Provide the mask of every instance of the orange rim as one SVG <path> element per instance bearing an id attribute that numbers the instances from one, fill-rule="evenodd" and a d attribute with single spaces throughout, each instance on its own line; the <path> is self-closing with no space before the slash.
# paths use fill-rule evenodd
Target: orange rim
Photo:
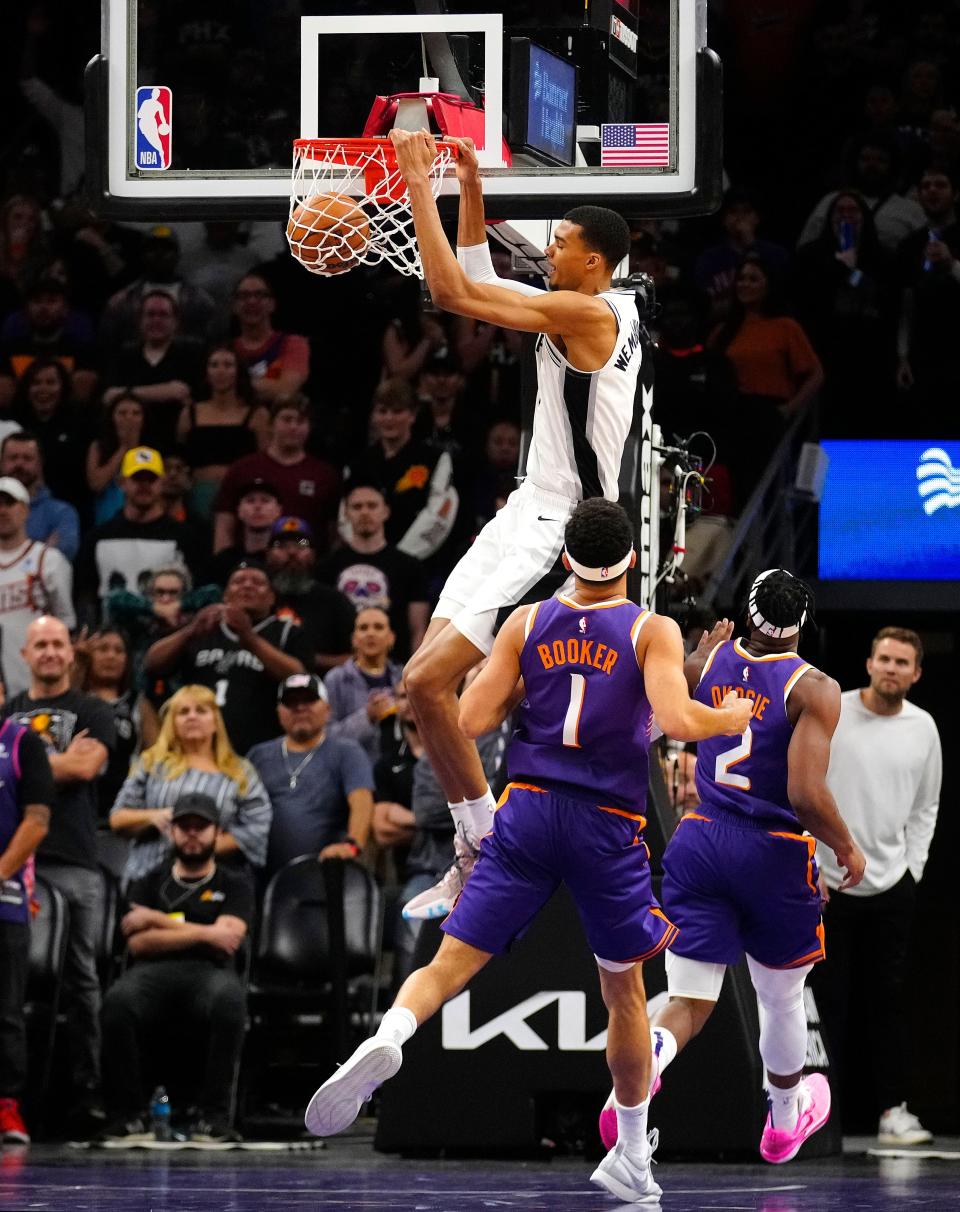
<path id="1" fill-rule="evenodd" d="M 396 161 L 394 147 L 387 136 L 374 137 L 336 138 L 329 137 L 293 140 L 293 148 L 295 153 L 310 155 L 319 155 L 335 152 L 339 149 L 347 163 L 354 164 L 359 163 L 364 156 L 369 156 L 381 151 L 385 152 L 387 163 L 393 165 Z M 458 153 L 458 148 L 454 143 L 442 138 L 436 138 L 437 148 L 446 148 L 455 159 Z"/>

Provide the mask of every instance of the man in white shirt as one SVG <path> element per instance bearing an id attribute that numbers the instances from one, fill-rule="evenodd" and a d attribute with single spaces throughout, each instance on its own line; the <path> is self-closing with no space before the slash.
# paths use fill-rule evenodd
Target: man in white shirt
<path id="1" fill-rule="evenodd" d="M 907 1050 L 902 1044 L 904 1016 L 903 992 L 916 896 L 936 824 L 941 784 L 942 756 L 937 728 L 931 715 L 905 699 L 921 675 L 923 648 L 917 633 L 900 627 L 885 627 L 875 635 L 866 665 L 870 685 L 842 694 L 840 721 L 833 739 L 827 781 L 853 836 L 867 857 L 866 876 L 857 887 L 837 892 L 842 876 L 831 853 L 821 847 L 817 854 L 824 894 L 830 898 L 824 912 L 830 958 L 815 989 L 835 1057 L 842 1057 L 852 990 L 867 987 L 871 990 L 871 1013 L 862 1022 L 869 1035 L 877 1098 L 881 1112 L 878 1139 L 884 1145 L 922 1144 L 932 1136 L 906 1108 Z"/>

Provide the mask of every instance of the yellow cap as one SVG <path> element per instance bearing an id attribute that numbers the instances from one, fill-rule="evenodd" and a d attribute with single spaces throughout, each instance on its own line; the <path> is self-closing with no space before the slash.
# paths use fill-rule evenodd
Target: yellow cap
<path id="1" fill-rule="evenodd" d="M 143 445 L 129 450 L 124 457 L 121 466 L 121 476 L 130 477 L 140 472 L 150 472 L 160 477 L 164 476 L 165 471 L 161 455 L 154 449 Z"/>

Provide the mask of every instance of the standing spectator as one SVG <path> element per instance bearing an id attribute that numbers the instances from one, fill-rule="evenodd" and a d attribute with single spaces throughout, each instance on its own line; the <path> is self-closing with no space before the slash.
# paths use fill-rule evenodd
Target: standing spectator
<path id="1" fill-rule="evenodd" d="M 449 353 L 444 357 L 433 357 L 424 365 L 417 386 L 421 418 L 419 427 L 420 435 L 426 443 L 437 449 L 448 451 L 455 463 L 462 466 L 474 457 L 474 452 L 480 447 L 481 435 L 478 431 L 476 413 L 466 409 L 464 396 L 467 380 L 462 364 L 455 354 Z"/>
<path id="2" fill-rule="evenodd" d="M 187 404 L 181 412 L 177 427 L 177 438 L 182 444 L 193 473 L 193 506 L 201 516 L 209 516 L 215 495 L 230 465 L 246 455 L 253 453 L 267 444 L 270 419 L 267 409 L 257 403 L 246 368 L 230 346 L 217 346 L 208 354 L 201 400 L 196 404 Z"/>
<path id="3" fill-rule="evenodd" d="M 331 729 L 335 735 L 351 738 L 359 743 L 373 761 L 379 754 L 381 723 L 395 711 L 394 688 L 402 677 L 402 667 L 390 659 L 395 638 L 387 612 L 379 607 L 366 607 L 357 612 L 352 639 L 353 657 L 331 670 L 324 679 L 331 707 Z"/>
<path id="4" fill-rule="evenodd" d="M 19 479 L 0 477 L 0 626 L 0 649 L 4 690 L 7 696 L 18 694 L 30 684 L 30 673 L 23 654 L 23 649 L 31 622 L 44 614 L 56 616 L 70 629 L 75 622 L 72 600 L 72 569 L 61 552 L 29 538 L 26 531 L 29 503 L 29 493 Z"/>
<path id="5" fill-rule="evenodd" d="M 45 482 L 42 453 L 37 437 L 28 431 L 22 430 L 6 437 L 0 445 L 0 476 L 17 478 L 27 490 L 30 500 L 26 530 L 28 537 L 60 550 L 68 562 L 74 560 L 80 548 L 80 525 L 78 513 L 72 505 L 55 497 Z"/>
<path id="6" fill-rule="evenodd" d="M 506 502 L 508 495 L 517 487 L 521 438 L 520 427 L 513 420 L 500 420 L 491 425 L 487 433 L 484 446 L 485 458 L 478 468 L 474 486 L 474 526 L 477 532 L 487 523 Z"/>
<path id="7" fill-rule="evenodd" d="M 856 1015 L 857 1033 L 867 1032 L 880 1121 L 878 1143 L 897 1146 L 925 1143 L 932 1136 L 906 1107 L 910 1033 L 903 1030 L 908 1018 L 904 990 L 918 883 L 922 877 L 936 823 L 941 785 L 942 756 L 936 723 L 928 713 L 906 700 L 922 673 L 923 648 L 918 634 L 900 627 L 884 627 L 874 637 L 867 663 L 868 687 L 842 693 L 839 723 L 831 745 L 828 786 L 842 808 L 851 833 L 867 858 L 866 873 L 861 885 L 838 892 L 842 877 L 832 853 L 822 847 L 817 855 L 825 897 L 824 921 L 830 942 L 830 961 L 818 975 L 817 998 L 834 1054 L 842 1070 L 855 992 L 870 990 L 869 1008 Z"/>
<path id="8" fill-rule="evenodd" d="M 164 467 L 159 453 L 152 448 L 140 446 L 128 451 L 122 461 L 121 470 L 124 507 L 117 516 L 90 531 L 84 541 L 77 564 L 77 600 L 88 619 L 97 614 L 108 593 L 118 588 L 139 591 L 143 577 L 160 563 L 180 562 L 192 571 L 199 567 L 200 559 L 194 531 L 185 523 L 176 522 L 166 516 L 161 489 Z"/>
<path id="9" fill-rule="evenodd" d="M 923 432 L 936 432 L 945 424 L 947 437 L 956 431 L 954 400 L 960 387 L 960 371 L 956 354 L 956 336 L 960 328 L 960 226 L 957 222 L 957 184 L 945 170 L 928 169 L 920 179 L 918 194 L 927 226 L 904 240 L 898 254 L 901 281 L 904 287 L 897 345 L 898 363 L 897 383 L 903 390 L 914 389 L 920 409 L 918 420 Z"/>
<path id="10" fill-rule="evenodd" d="M 406 382 L 394 379 L 382 382 L 375 391 L 371 413 L 372 446 L 351 463 L 349 478 L 382 484 L 390 511 L 386 526 L 386 536 L 399 550 L 419 559 L 425 559 L 436 554 L 452 532 L 458 514 L 459 496 L 453 484 L 453 463 L 448 452 L 433 449 L 412 438 L 416 414 L 414 394 Z"/>
<path id="11" fill-rule="evenodd" d="M 157 870 L 137 880 L 129 890 L 127 908 L 121 924 L 131 963 L 104 997 L 103 1030 L 109 1044 L 104 1053 L 104 1080 L 109 1122 L 100 1140 L 133 1142 L 152 1138 L 144 1123 L 143 1057 L 169 1042 L 169 1024 L 188 1025 L 204 1040 L 202 1077 L 198 1093 L 200 1114 L 190 1127 L 190 1139 L 207 1144 L 239 1140 L 230 1125 L 231 1093 L 243 1043 L 246 1018 L 245 995 L 235 959 L 247 938 L 255 914 L 250 882 L 218 862 L 222 837 L 220 830 L 221 811 L 213 797 L 193 791 L 181 797 L 170 811 L 169 831 L 174 855 Z"/>
<path id="12" fill-rule="evenodd" d="M 240 562 L 264 560 L 274 524 L 280 519 L 282 510 L 279 493 L 275 487 L 262 478 L 258 477 L 238 489 L 239 496 L 236 512 L 238 527 L 238 542 L 217 552 L 213 559 L 212 570 L 213 580 L 223 585 L 233 568 Z"/>
<path id="13" fill-rule="evenodd" d="M 170 857 L 172 809 L 188 794 L 201 793 L 211 797 L 218 807 L 221 829 L 216 845 L 219 858 L 238 869 L 264 866 L 271 815 L 270 804 L 255 769 L 236 753 L 228 738 L 221 713 L 209 688 L 198 685 L 185 685 L 174 693 L 167 704 L 157 741 L 135 760 L 115 799 L 110 816 L 110 827 L 117 833 L 134 839 L 125 873 L 126 879 L 136 879 L 154 870 Z"/>
<path id="14" fill-rule="evenodd" d="M 406 307 L 403 314 L 392 319 L 383 333 L 381 352 L 384 379 L 393 378 L 414 382 L 426 361 L 435 355 L 448 352 L 451 348 L 451 341 L 445 326 L 455 318 L 430 306 L 424 307 L 417 296 L 411 306 Z"/>
<path id="15" fill-rule="evenodd" d="M 303 518 L 310 527 L 324 551 L 328 549 L 339 499 L 340 477 L 337 469 L 329 463 L 306 452 L 306 445 L 310 432 L 310 404 L 306 397 L 299 395 L 276 401 L 271 407 L 270 437 L 266 449 L 237 460 L 226 474 L 214 504 L 215 516 L 214 547 L 215 553 L 237 542 L 236 512 L 241 488 L 258 479 L 275 486 L 279 493 L 283 514 Z"/>
<path id="16" fill-rule="evenodd" d="M 240 331 L 232 345 L 242 365 L 246 368 L 257 398 L 269 407 L 279 400 L 300 392 L 308 377 L 310 366 L 310 347 L 306 336 L 276 331 L 271 324 L 276 307 L 276 299 L 270 283 L 259 274 L 249 273 L 240 280 L 234 293 L 234 314 Z"/>
<path id="17" fill-rule="evenodd" d="M 383 490 L 378 486 L 354 480 L 347 487 L 342 503 L 344 542 L 328 558 L 319 570 L 321 578 L 334 586 L 349 599 L 355 610 L 376 605 L 389 612 L 391 627 L 396 637 L 395 652 L 398 659 L 404 661 L 419 647 L 429 620 L 429 605 L 422 565 L 413 557 L 399 551 L 387 541 L 385 527 L 389 514 Z"/>
<path id="18" fill-rule="evenodd" d="M 4 281 L 5 292 L 14 295 L 26 289 L 49 259 L 51 251 L 44 227 L 42 207 L 35 197 L 17 193 L 7 198 L 0 209 L 0 279 Z"/>
<path id="19" fill-rule="evenodd" d="M 0 1067 L 0 1144 L 29 1144 L 30 1137 L 21 1115 L 19 1102 L 27 1083 L 27 1057 L 24 1009 L 29 962 L 30 932 L 30 902 L 33 889 L 34 854 L 49 832 L 51 809 L 57 796 L 44 744 L 31 730 L 7 720 L 0 728 L 0 943 Z"/>
<path id="20" fill-rule="evenodd" d="M 247 755 L 263 781 L 273 809 L 266 868 L 267 878 L 292 859 L 309 853 L 322 858 L 356 859 L 366 845 L 373 812 L 373 777 L 369 759 L 356 742 L 327 733 L 330 710 L 325 686 L 316 674 L 298 674 L 284 680 L 279 689 L 277 710 L 283 737 L 256 745 Z"/>
<path id="21" fill-rule="evenodd" d="M 121 464 L 128 452 L 142 444 L 145 430 L 145 409 L 139 398 L 131 394 L 118 394 L 106 407 L 100 432 L 92 441 L 87 451 L 86 462 L 87 485 L 94 498 L 94 523 L 98 525 L 111 520 L 123 506 L 124 496 L 120 479 Z"/>
<path id="22" fill-rule="evenodd" d="M 19 426 L 36 435 L 42 451 L 46 480 L 56 496 L 78 506 L 86 500 L 86 488 L 82 458 L 78 458 L 78 450 L 85 448 L 89 439 L 86 423 L 73 406 L 70 378 L 62 364 L 56 360 L 37 358 L 26 370 L 18 382 L 12 416 Z"/>
<path id="23" fill-rule="evenodd" d="M 70 379 L 72 398 L 83 404 L 91 399 L 97 381 L 96 358 L 92 327 L 87 319 L 69 308 L 65 284 L 58 278 L 48 276 L 38 280 L 29 290 L 23 311 L 9 316 L 0 332 L 0 407 L 7 407 L 14 396 L 16 385 L 32 362 L 38 359 L 55 359 L 64 367 Z"/>
<path id="24" fill-rule="evenodd" d="M 106 704 L 69 686 L 73 652 L 68 630 L 60 620 L 43 615 L 29 625 L 23 654 L 32 676 L 29 689 L 8 699 L 1 714 L 33 730 L 46 745 L 57 793 L 48 833 L 37 852 L 37 872 L 62 892 L 69 905 L 70 919 L 63 985 L 71 1074 L 75 1091 L 72 1110 L 95 1112 L 100 1102 L 100 983 L 95 963 L 102 906 L 96 844 L 96 780 L 116 743 L 112 713 Z"/>
<path id="25" fill-rule="evenodd" d="M 325 671 L 343 663 L 349 656 L 356 611 L 351 602 L 341 592 L 318 580 L 315 574 L 316 556 L 312 534 L 302 518 L 280 518 L 272 527 L 270 543 L 266 552 L 266 568 L 278 597 L 278 617 L 291 619 L 304 629 L 312 653 L 315 669 Z"/>
<path id="26" fill-rule="evenodd" d="M 139 298 L 138 339 L 125 342 L 115 349 L 114 357 L 108 365 L 105 378 L 108 385 L 103 397 L 105 404 L 110 405 L 119 397 L 133 394 L 146 407 L 149 439 L 162 449 L 172 442 L 181 408 L 188 405 L 202 369 L 201 344 L 195 339 L 178 335 L 179 309 L 175 297 L 166 288 L 145 291 Z"/>
<path id="27" fill-rule="evenodd" d="M 184 683 L 197 683 L 213 689 L 232 745 L 239 753 L 247 753 L 253 745 L 279 734 L 274 707 L 277 685 L 291 674 L 307 672 L 312 663 L 312 654 L 304 631 L 289 620 L 280 620 L 275 613 L 276 595 L 263 568 L 242 563 L 229 575 L 222 603 L 202 608 L 189 624 L 153 644 L 143 661 L 149 676 L 175 675 Z"/>
<path id="28" fill-rule="evenodd" d="M 135 340 L 144 298 L 153 291 L 163 291 L 176 302 L 180 333 L 201 342 L 206 341 L 215 315 L 213 302 L 209 295 L 182 276 L 179 265 L 179 241 L 172 227 L 161 224 L 150 229 L 143 246 L 141 276 L 117 293 L 109 300 L 101 322 L 100 340 L 105 349 L 118 348 L 123 342 Z"/>
<path id="29" fill-rule="evenodd" d="M 709 299 L 712 320 L 721 320 L 728 312 L 735 296 L 735 281 L 738 265 L 746 254 L 756 254 L 775 271 L 781 273 L 786 270 L 789 254 L 783 247 L 758 236 L 762 221 L 759 205 L 751 191 L 741 188 L 730 188 L 724 195 L 719 217 L 724 239 L 704 250 L 695 265 L 694 278 L 696 285 Z"/>
<path id="30" fill-rule="evenodd" d="M 760 259 L 751 254 L 742 261 L 736 276 L 736 299 L 724 324 L 713 330 L 707 346 L 726 356 L 734 368 L 739 396 L 735 404 L 737 429 L 752 434 L 749 452 L 743 442 L 729 449 L 731 468 L 739 505 L 744 503 L 771 456 L 783 432 L 785 422 L 808 406 L 824 381 L 822 367 L 804 331 L 796 321 L 783 314 L 768 268 Z"/>

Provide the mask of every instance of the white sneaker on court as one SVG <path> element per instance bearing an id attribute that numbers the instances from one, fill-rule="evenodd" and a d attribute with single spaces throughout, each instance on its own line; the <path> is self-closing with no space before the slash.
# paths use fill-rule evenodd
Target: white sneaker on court
<path id="1" fill-rule="evenodd" d="M 479 851 L 457 834 L 454 839 L 455 860 L 435 885 L 414 897 L 403 907 L 402 914 L 404 919 L 426 920 L 446 917 L 452 910 L 456 901 L 473 871 Z"/>
<path id="2" fill-rule="evenodd" d="M 402 1064 L 402 1052 L 399 1045 L 388 1039 L 374 1037 L 365 1041 L 355 1051 L 313 1095 L 305 1112 L 304 1123 L 309 1132 L 316 1136 L 329 1136 L 343 1131 L 355 1121 L 363 1104 L 381 1084 L 396 1073 Z"/>
<path id="3" fill-rule="evenodd" d="M 653 1180 L 650 1168 L 653 1154 L 658 1144 L 658 1129 L 653 1129 L 648 1135 L 648 1146 L 643 1156 L 627 1154 L 624 1142 L 619 1142 L 608 1153 L 591 1176 L 591 1181 L 622 1201 L 650 1206 L 659 1204 L 662 1193 L 660 1186 Z"/>
<path id="4" fill-rule="evenodd" d="M 887 1146 L 902 1146 L 923 1144 L 932 1140 L 932 1133 L 923 1127 L 916 1115 L 908 1111 L 906 1103 L 905 1102 L 884 1111 L 880 1118 L 878 1132 L 878 1143 Z"/>

